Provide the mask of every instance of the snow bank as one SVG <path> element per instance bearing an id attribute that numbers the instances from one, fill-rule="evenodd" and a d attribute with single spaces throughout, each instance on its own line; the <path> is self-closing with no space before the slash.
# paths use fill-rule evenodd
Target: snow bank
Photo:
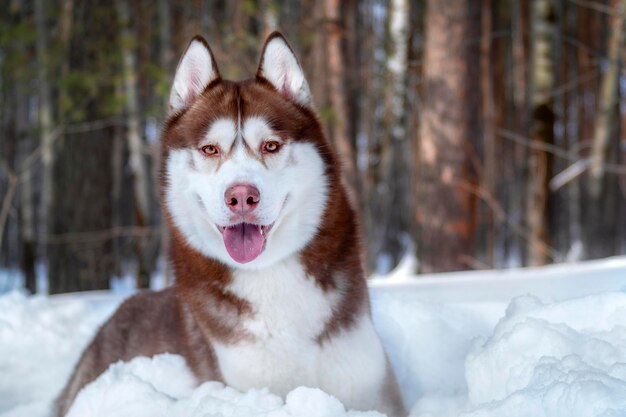
<path id="1" fill-rule="evenodd" d="M 558 302 L 544 304 L 537 297 L 525 296 L 515 298 L 505 309 L 505 314 L 494 326 L 489 318 L 503 307 L 498 303 L 466 304 L 440 304 L 412 300 L 411 294 L 378 295 L 374 292 L 374 319 L 391 357 L 407 403 L 412 406 L 411 417 L 471 416 L 476 417 L 571 417 L 626 416 L 626 292 L 610 292 Z"/>
<path id="2" fill-rule="evenodd" d="M 531 416 L 535 417 L 626 416 L 626 293 L 608 293 L 551 304 L 544 304 L 534 297 L 522 297 L 514 300 L 507 309 L 506 316 L 499 322 L 491 336 L 483 343 L 478 343 L 466 358 L 466 375 L 470 406 L 477 408 L 467 416 Z"/>
<path id="3" fill-rule="evenodd" d="M 415 295 L 409 292 L 402 294 L 389 294 L 373 291 L 372 298 L 374 323 L 390 357 L 403 393 L 406 405 L 411 406 L 421 397 L 427 394 L 432 394 L 438 396 L 457 396 L 465 393 L 466 389 L 464 366 L 466 356 L 477 337 L 488 337 L 507 304 L 487 303 L 479 307 L 469 304 L 444 304 L 415 300 Z"/>
<path id="4" fill-rule="evenodd" d="M 626 417 L 626 258 L 576 266 L 536 269 L 524 272 L 475 274 L 444 276 L 440 280 L 397 278 L 389 282 L 378 280 L 371 287 L 374 322 L 388 351 L 412 417 L 561 417 Z M 61 389 L 81 351 L 99 325 L 124 297 L 103 293 L 55 297 L 27 297 L 17 291 L 0 296 L 0 417 L 47 417 L 51 401 Z M 346 411 L 336 399 L 318 390 L 300 387 L 282 399 L 265 390 L 254 390 L 244 393 L 211 381 L 197 386 L 182 358 L 174 355 L 161 355 L 112 365 L 104 374 L 81 392 L 70 412 L 69 417 L 148 416 L 374 416 L 379 414 Z"/>
<path id="5" fill-rule="evenodd" d="M 96 305 L 75 299 L 71 302 L 60 303 L 41 296 L 29 297 L 17 291 L 0 296 L 0 413 L 12 410 L 7 416 L 24 416 L 32 417 L 45 415 L 53 398 L 58 394 L 64 381 L 69 377 L 72 365 L 101 322 L 105 320 L 117 306 L 117 302 L 110 299 L 107 303 Z"/>
<path id="6" fill-rule="evenodd" d="M 118 363 L 113 365 L 97 380 L 88 386 L 80 393 L 67 417 L 101 417 L 105 416 L 126 417 L 193 417 L 216 416 L 248 417 L 252 415 L 262 417 L 378 417 L 382 415 L 375 412 L 347 412 L 339 401 L 320 390 L 302 387 L 296 389 L 289 393 L 284 401 L 279 397 L 270 393 L 266 389 L 254 390 L 242 393 L 217 382 L 207 382 L 195 388 L 196 382 L 181 356 L 165 354 L 151 358 L 137 358 L 127 363 Z"/>

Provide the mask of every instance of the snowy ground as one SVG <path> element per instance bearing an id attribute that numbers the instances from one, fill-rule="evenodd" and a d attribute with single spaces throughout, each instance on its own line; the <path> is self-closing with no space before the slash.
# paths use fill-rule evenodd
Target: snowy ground
<path id="1" fill-rule="evenodd" d="M 626 258 L 614 258 L 603 261 L 519 271 L 462 273 L 420 278 L 407 277 L 402 267 L 389 277 L 376 279 L 371 284 L 374 320 L 392 360 L 412 416 L 418 417 L 517 417 L 626 416 Z M 300 387 L 282 399 L 262 389 L 241 393 L 213 381 L 197 387 L 182 358 L 172 355 L 162 355 L 151 359 L 138 358 L 128 363 L 116 364 L 81 393 L 69 415 L 73 417 L 118 417 L 299 416 L 322 417 L 379 415 L 375 413 L 346 412 L 337 400 L 318 390 Z M 61 388 L 81 350 L 100 323 L 109 316 L 123 297 L 105 293 L 90 293 L 69 297 L 27 297 L 16 291 L 0 296 L 0 417 L 46 417 L 52 400 Z"/>

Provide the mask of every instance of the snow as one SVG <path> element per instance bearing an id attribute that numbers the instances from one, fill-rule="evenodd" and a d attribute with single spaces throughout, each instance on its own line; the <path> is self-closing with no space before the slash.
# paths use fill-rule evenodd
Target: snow
<path id="1" fill-rule="evenodd" d="M 96 381 L 88 386 L 80 393 L 67 417 L 115 416 L 120 417 L 164 417 L 175 416 L 188 417 L 219 416 L 247 417 L 251 415 L 273 417 L 330 417 L 339 416 L 362 417 L 376 417 L 381 415 L 375 412 L 346 412 L 342 404 L 336 399 L 317 389 L 299 387 L 288 394 L 285 401 L 263 389 L 241 393 L 218 382 L 206 382 L 195 389 L 196 381 L 186 366 L 183 358 L 177 355 L 163 354 L 150 359 L 144 357 L 136 358 L 127 363 L 115 363 Z"/>
<path id="2" fill-rule="evenodd" d="M 378 277 L 370 283 L 374 322 L 390 356 L 412 417 L 577 417 L 626 417 L 626 257 L 600 261 L 524 270 L 459 273 L 418 278 L 410 277 L 411 259 L 387 277 Z M 47 417 L 51 402 L 64 384 L 80 352 L 98 327 L 113 311 L 125 296 L 100 292 L 48 297 L 28 297 L 16 290 L 0 296 L 0 417 Z M 181 357 L 167 354 L 115 364 L 80 393 L 68 417 L 147 416 L 313 416 L 380 416 L 375 412 L 346 411 L 338 400 L 315 388 L 298 387 L 283 399 L 263 389 L 242 393 L 214 381 L 198 385 Z"/>
<path id="3" fill-rule="evenodd" d="M 51 400 L 58 394 L 65 380 L 69 378 L 72 366 L 100 323 L 104 321 L 115 309 L 119 300 L 101 300 L 95 299 L 89 303 L 77 297 L 65 302 L 63 297 L 59 297 L 58 302 L 43 296 L 28 297 L 16 290 L 0 297 L 0 413 L 3 417 L 14 416 L 44 416 L 49 408 Z"/>
<path id="4" fill-rule="evenodd" d="M 489 410 L 478 410 L 470 416 L 488 416 L 492 415 L 549 417 L 594 416 L 626 416 L 626 293 L 606 293 L 553 304 L 544 304 L 534 297 L 519 297 L 509 305 L 504 319 L 499 322 L 491 336 L 483 343 L 476 346 L 466 358 L 466 375 L 470 404 L 490 404 Z"/>

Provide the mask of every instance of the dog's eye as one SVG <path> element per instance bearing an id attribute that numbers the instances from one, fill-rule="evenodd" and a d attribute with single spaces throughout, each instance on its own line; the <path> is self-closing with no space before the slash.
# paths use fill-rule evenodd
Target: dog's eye
<path id="1" fill-rule="evenodd" d="M 212 144 L 204 146 L 200 149 L 205 155 L 210 156 L 215 156 L 219 155 L 219 148 L 215 145 L 210 145 Z"/>
<path id="2" fill-rule="evenodd" d="M 262 151 L 265 153 L 275 153 L 279 150 L 281 146 L 279 142 L 275 141 L 267 141 L 263 143 L 262 147 Z"/>

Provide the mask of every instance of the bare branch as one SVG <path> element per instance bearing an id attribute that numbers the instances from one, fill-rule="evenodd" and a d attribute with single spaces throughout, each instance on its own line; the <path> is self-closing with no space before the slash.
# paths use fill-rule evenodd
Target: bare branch
<path id="1" fill-rule="evenodd" d="M 501 128 L 497 128 L 496 133 L 500 136 L 516 143 L 535 150 L 541 150 L 547 152 L 564 159 L 571 160 L 572 158 L 569 152 L 555 145 L 550 144 L 538 141 L 509 130 Z"/>
<path id="2" fill-rule="evenodd" d="M 566 83 L 557 87 L 550 92 L 549 95 L 554 98 L 564 94 L 576 88 L 580 85 L 599 77 L 600 74 L 598 69 L 595 69 L 584 74 L 576 78 L 572 79 Z"/>
<path id="3" fill-rule="evenodd" d="M 561 188 L 576 178 L 581 175 L 587 170 L 590 165 L 590 158 L 586 158 L 575 162 L 555 176 L 551 179 L 549 185 L 552 192 L 558 191 Z"/>
<path id="4" fill-rule="evenodd" d="M 503 138 L 532 149 L 539 150 L 550 153 L 560 158 L 574 163 L 584 158 L 580 157 L 577 152 L 569 151 L 555 145 L 548 144 L 534 140 L 530 138 L 509 130 L 501 128 L 496 128 L 496 134 Z M 626 165 L 610 163 L 604 163 L 605 172 L 621 175 L 626 175 Z"/>

